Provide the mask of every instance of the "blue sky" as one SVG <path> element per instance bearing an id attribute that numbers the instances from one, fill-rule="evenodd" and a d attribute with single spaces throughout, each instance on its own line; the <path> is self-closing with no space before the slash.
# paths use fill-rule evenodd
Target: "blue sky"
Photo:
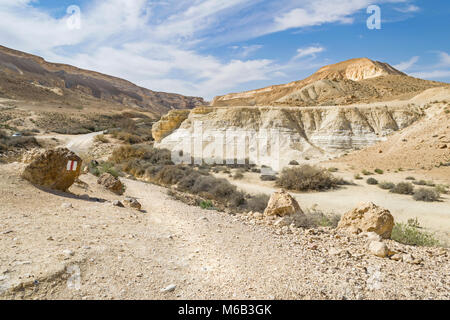
<path id="1" fill-rule="evenodd" d="M 124 78 L 149 89 L 204 97 L 210 99 L 217 95 L 253 89 L 303 79 L 324 65 L 352 58 L 363 57 L 386 62 L 413 76 L 450 83 L 450 1 L 446 0 L 241 0 L 81 0 L 0 0 L 0 44 L 9 47 L 39 55 L 52 62 L 66 63 Z M 381 30 L 368 30 L 366 22 L 370 15 L 366 12 L 368 5 L 378 5 L 381 10 Z M 75 14 L 67 9 L 74 5 L 80 7 L 80 15 Z"/>

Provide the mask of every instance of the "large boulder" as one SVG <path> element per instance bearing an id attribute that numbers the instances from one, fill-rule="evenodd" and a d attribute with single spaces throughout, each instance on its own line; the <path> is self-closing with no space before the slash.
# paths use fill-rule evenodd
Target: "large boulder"
<path id="1" fill-rule="evenodd" d="M 81 171 L 82 159 L 67 148 L 58 148 L 49 150 L 36 152 L 34 155 L 31 155 L 23 161 L 28 164 L 23 171 L 22 176 L 25 179 L 36 185 L 46 187 L 54 190 L 67 191 L 79 176 Z"/>
<path id="2" fill-rule="evenodd" d="M 124 186 L 120 180 L 109 173 L 103 173 L 98 179 L 97 183 L 101 185 L 104 187 L 114 193 L 118 195 L 122 195 L 124 192 Z"/>
<path id="3" fill-rule="evenodd" d="M 304 214 L 298 203 L 289 193 L 282 189 L 279 191 L 272 194 L 267 207 L 264 212 L 264 216 L 279 216 L 284 217 L 282 216 L 299 215 L 304 215 Z"/>
<path id="4" fill-rule="evenodd" d="M 370 202 L 360 204 L 358 207 L 344 214 L 339 223 L 337 228 L 352 233 L 373 232 L 386 239 L 390 238 L 392 230 L 394 226 L 394 218 L 388 210 L 380 207 Z"/>

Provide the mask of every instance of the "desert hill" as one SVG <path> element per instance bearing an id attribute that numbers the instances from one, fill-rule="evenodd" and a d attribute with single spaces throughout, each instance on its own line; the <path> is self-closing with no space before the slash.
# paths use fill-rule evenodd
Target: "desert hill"
<path id="1" fill-rule="evenodd" d="M 0 98 L 38 102 L 52 103 L 69 107 L 84 107 L 95 106 L 100 112 L 107 108 L 114 108 L 118 109 L 137 108 L 157 115 L 161 115 L 172 109 L 187 109 L 204 104 L 203 98 L 193 97 L 188 97 L 177 94 L 152 91 L 138 86 L 126 80 L 87 70 L 80 69 L 69 65 L 50 63 L 40 57 L 0 46 Z"/>
<path id="2" fill-rule="evenodd" d="M 388 64 L 364 58 L 357 58 L 322 67 L 317 72 L 305 79 L 281 85 L 277 85 L 241 93 L 234 93 L 216 97 L 213 102 L 213 106 L 243 106 L 266 105 L 314 106 L 347 105 L 357 103 L 365 103 L 386 101 L 396 99 L 408 99 L 429 88 L 447 85 L 442 83 L 413 78 L 397 70 Z"/>

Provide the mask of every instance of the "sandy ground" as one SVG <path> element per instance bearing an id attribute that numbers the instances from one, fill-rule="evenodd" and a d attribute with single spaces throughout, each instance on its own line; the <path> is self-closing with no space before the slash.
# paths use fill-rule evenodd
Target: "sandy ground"
<path id="1" fill-rule="evenodd" d="M 299 229 L 290 234 L 281 234 L 269 226 L 258 224 L 240 217 L 190 206 L 171 199 L 163 188 L 142 182 L 124 179 L 127 189 L 126 194 L 137 197 L 143 205 L 144 212 L 115 207 L 108 201 L 119 198 L 100 188 L 92 175 L 83 175 L 84 186 L 72 186 L 71 194 L 50 192 L 38 189 L 19 177 L 22 164 L 0 165 L 0 222 L 0 297 L 12 299 L 260 299 L 450 299 L 450 265 L 447 251 L 439 248 L 416 248 L 389 242 L 391 248 L 411 253 L 425 260 L 420 266 L 376 257 L 365 252 L 363 239 L 339 235 L 328 229 L 310 231 Z M 160 291 L 172 284 L 177 287 L 168 293 Z M 64 203 L 70 203 L 73 208 L 68 208 Z"/>
<path id="2" fill-rule="evenodd" d="M 364 180 L 355 180 L 356 186 L 344 186 L 340 189 L 326 192 L 296 193 L 291 192 L 302 208 L 308 208 L 315 207 L 326 212 L 330 212 L 341 215 L 354 208 L 360 203 L 370 201 L 391 211 L 396 221 L 405 222 L 409 219 L 413 219 L 417 217 L 421 225 L 430 231 L 435 232 L 439 239 L 448 245 L 450 244 L 450 195 L 442 195 L 442 201 L 438 202 L 427 202 L 415 201 L 412 196 L 393 194 L 376 186 L 369 185 L 364 181 L 368 178 L 364 175 Z M 240 180 L 236 180 L 230 179 L 226 174 L 217 174 L 218 177 L 226 178 L 240 189 L 249 193 L 256 194 L 262 193 L 270 195 L 277 190 L 273 182 L 264 182 L 259 179 L 259 174 L 253 173 L 245 173 L 244 179 Z M 403 181 L 408 176 L 414 175 L 418 180 L 423 179 L 429 180 L 425 176 L 408 172 L 402 172 L 400 173 L 385 173 L 381 175 L 372 176 L 380 181 L 388 181 L 396 183 Z M 334 174 L 342 177 L 348 181 L 353 181 L 353 174 L 349 172 Z M 436 182 L 445 182 L 436 180 Z"/>

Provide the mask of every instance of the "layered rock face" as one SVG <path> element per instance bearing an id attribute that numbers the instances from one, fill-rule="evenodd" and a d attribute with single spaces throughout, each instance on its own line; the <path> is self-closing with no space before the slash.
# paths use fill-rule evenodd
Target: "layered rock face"
<path id="1" fill-rule="evenodd" d="M 189 115 L 190 111 L 188 110 L 171 110 L 168 114 L 164 115 L 158 122 L 153 125 L 152 130 L 152 135 L 154 139 L 158 142 L 171 133 L 180 126 L 183 121 L 186 120 Z"/>
<path id="2" fill-rule="evenodd" d="M 65 148 L 56 148 L 58 149 L 44 151 L 39 153 L 36 153 L 34 158 L 30 160 L 28 165 L 24 170 L 22 177 L 34 184 L 56 190 L 67 191 L 79 176 L 81 171 L 82 161 L 76 154 Z"/>
<path id="3" fill-rule="evenodd" d="M 202 108 L 201 112 L 193 110 L 189 115 L 173 133 L 168 131 L 174 128 L 177 121 L 173 121 L 173 126 L 168 126 L 166 120 L 155 128 L 165 127 L 169 129 L 162 134 L 158 132 L 157 137 L 167 136 L 159 141 L 155 146 L 206 158 L 205 154 L 217 141 L 216 137 L 225 136 L 224 140 L 225 150 L 219 150 L 220 155 L 225 159 L 232 157 L 236 159 L 247 158 L 260 165 L 265 164 L 260 150 L 251 150 L 254 143 L 261 139 L 261 133 L 268 133 L 268 143 L 276 143 L 268 153 L 266 158 L 273 159 L 276 155 L 281 162 L 280 167 L 287 165 L 291 160 L 320 159 L 349 150 L 365 147 L 386 139 L 387 135 L 410 125 L 422 116 L 422 111 L 418 108 L 405 106 L 395 107 L 380 106 L 368 107 L 321 107 L 307 108 L 285 107 L 245 107 L 223 108 Z M 201 134 L 202 138 L 200 145 L 204 152 L 201 156 L 194 149 L 199 147 L 198 138 Z M 229 133 L 234 134 L 236 139 L 230 139 Z M 241 157 L 234 153 L 241 152 Z"/>

